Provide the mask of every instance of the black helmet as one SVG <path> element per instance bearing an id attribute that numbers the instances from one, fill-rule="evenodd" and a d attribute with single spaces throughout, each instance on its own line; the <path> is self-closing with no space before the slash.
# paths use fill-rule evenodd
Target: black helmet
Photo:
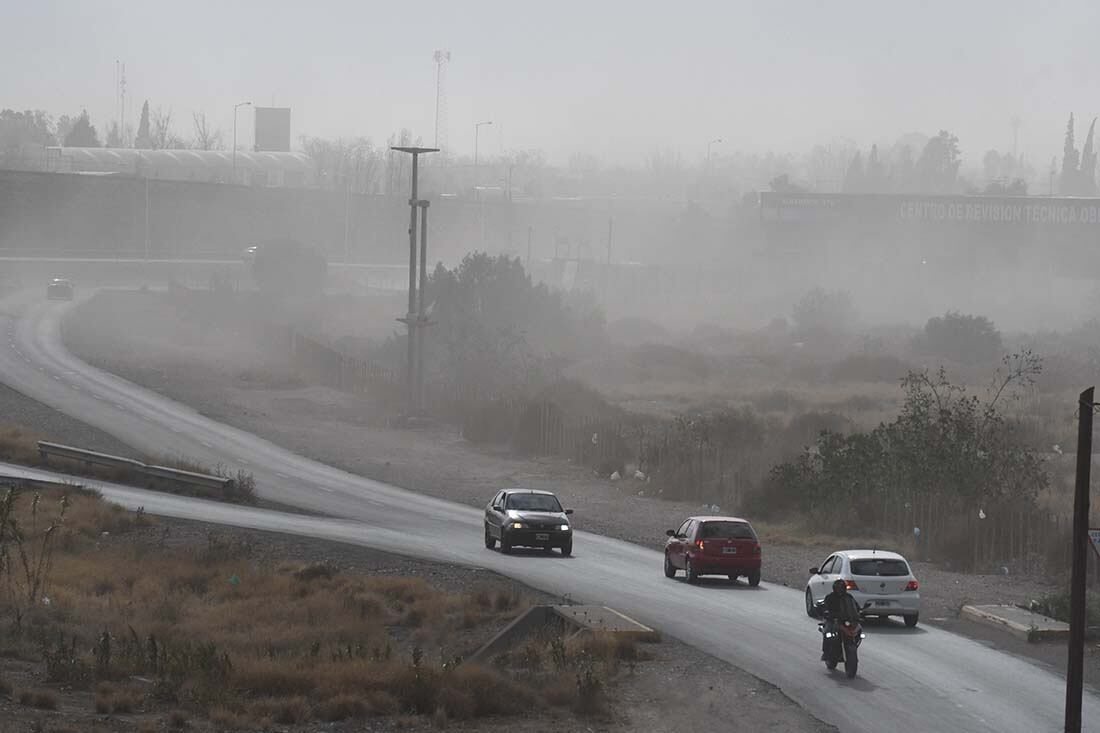
<path id="1" fill-rule="evenodd" d="M 834 592 L 843 592 L 847 590 L 847 585 L 845 581 L 841 579 L 838 579 L 834 581 L 832 588 Z"/>

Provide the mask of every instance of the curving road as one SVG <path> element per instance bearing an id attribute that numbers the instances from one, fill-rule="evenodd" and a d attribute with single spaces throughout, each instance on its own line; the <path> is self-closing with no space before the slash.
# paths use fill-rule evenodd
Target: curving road
<path id="1" fill-rule="evenodd" d="M 861 651 L 860 677 L 853 681 L 826 671 L 818 659 L 820 640 L 815 623 L 806 618 L 800 592 L 778 586 L 689 586 L 663 577 L 659 552 L 588 533 L 577 533 L 574 557 L 505 555 L 483 549 L 479 510 L 388 486 L 303 458 L 255 436 L 205 418 L 193 410 L 82 363 L 62 347 L 58 320 L 69 305 L 47 303 L 27 293 L 0 301 L 0 379 L 17 390 L 110 433 L 147 454 L 177 453 L 252 471 L 264 497 L 341 519 L 298 516 L 113 487 L 104 490 L 109 499 L 158 514 L 348 541 L 410 556 L 485 567 L 543 590 L 581 601 L 605 603 L 771 682 L 818 717 L 846 731 L 873 733 L 892 731 L 1031 733 L 1061 730 L 1064 683 L 1059 673 L 932 627 L 873 626 Z M 1100 698 L 1086 692 L 1084 716 L 1086 730 L 1100 731 Z"/>

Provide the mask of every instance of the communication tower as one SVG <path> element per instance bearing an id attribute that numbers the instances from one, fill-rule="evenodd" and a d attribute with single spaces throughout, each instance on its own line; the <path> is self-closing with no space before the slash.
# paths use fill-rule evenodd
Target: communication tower
<path id="1" fill-rule="evenodd" d="M 446 66 L 450 59 L 452 54 L 448 51 L 435 50 L 433 57 L 437 67 L 436 102 L 435 137 L 435 148 L 442 150 L 445 156 L 447 152 L 446 137 L 447 126 L 446 121 L 446 91 L 445 87 L 446 77 Z"/>

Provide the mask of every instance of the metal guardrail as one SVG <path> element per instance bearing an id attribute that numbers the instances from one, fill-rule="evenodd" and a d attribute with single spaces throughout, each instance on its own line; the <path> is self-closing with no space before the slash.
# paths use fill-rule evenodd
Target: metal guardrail
<path id="1" fill-rule="evenodd" d="M 42 459 L 45 463 L 50 455 L 89 464 L 130 469 L 142 475 L 211 488 L 226 490 L 231 489 L 235 483 L 233 479 L 159 466 L 146 464 L 136 460 L 39 440 L 37 446 Z"/>

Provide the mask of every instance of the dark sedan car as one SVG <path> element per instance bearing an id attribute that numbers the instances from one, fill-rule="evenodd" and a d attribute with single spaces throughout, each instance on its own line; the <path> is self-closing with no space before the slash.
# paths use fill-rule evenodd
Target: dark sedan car
<path id="1" fill-rule="evenodd" d="M 485 546 L 491 550 L 499 540 L 502 553 L 509 553 L 513 547 L 532 547 L 546 549 L 559 548 L 563 556 L 570 556 L 572 549 L 572 527 L 567 515 L 572 515 L 572 510 L 564 510 L 555 495 L 545 491 L 522 489 L 505 489 L 497 493 L 486 507 L 484 520 Z"/>
<path id="2" fill-rule="evenodd" d="M 74 288 L 72 282 L 66 279 L 56 278 L 51 280 L 47 287 L 47 297 L 51 300 L 73 300 Z"/>

